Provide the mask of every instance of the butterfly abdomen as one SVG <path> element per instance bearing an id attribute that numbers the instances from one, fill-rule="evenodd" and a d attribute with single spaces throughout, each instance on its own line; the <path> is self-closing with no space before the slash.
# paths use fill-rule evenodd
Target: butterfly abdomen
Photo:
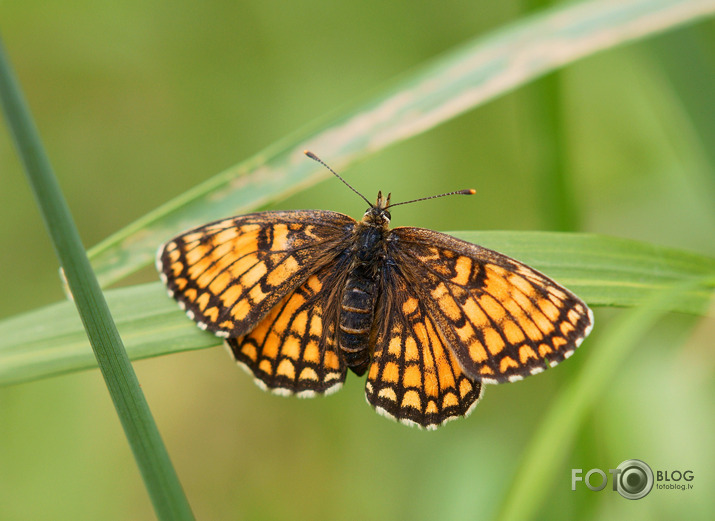
<path id="1" fill-rule="evenodd" d="M 374 307 L 376 299 L 376 285 L 370 280 L 356 276 L 350 276 L 347 281 L 341 304 L 339 345 L 347 366 L 358 375 L 363 375 L 370 361 L 369 338 L 374 316 Z"/>
<path id="2" fill-rule="evenodd" d="M 380 227 L 360 225 L 356 229 L 356 247 L 353 251 L 353 258 L 343 292 L 340 311 L 339 328 L 339 346 L 347 366 L 359 376 L 364 374 L 371 361 L 370 336 L 374 321 L 376 303 L 378 298 L 378 283 L 385 254 L 384 230 Z"/>

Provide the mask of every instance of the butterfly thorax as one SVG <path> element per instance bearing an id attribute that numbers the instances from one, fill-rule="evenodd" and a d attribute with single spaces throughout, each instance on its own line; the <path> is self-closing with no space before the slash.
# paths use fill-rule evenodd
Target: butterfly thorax
<path id="1" fill-rule="evenodd" d="M 379 192 L 377 203 L 366 212 L 363 218 L 354 228 L 349 268 L 342 296 L 339 326 L 339 345 L 348 367 L 358 375 L 363 375 L 370 363 L 373 325 L 380 287 L 379 283 L 383 265 L 387 255 L 386 247 L 389 228 L 390 215 L 386 208 L 389 204 L 389 194 L 386 200 Z"/>

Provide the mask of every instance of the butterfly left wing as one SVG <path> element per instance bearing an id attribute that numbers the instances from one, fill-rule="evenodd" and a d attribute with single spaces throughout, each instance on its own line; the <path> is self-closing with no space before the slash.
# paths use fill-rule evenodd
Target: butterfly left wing
<path id="1" fill-rule="evenodd" d="M 339 213 L 324 211 L 279 211 L 275 212 L 260 212 L 222 220 L 190 230 L 174 238 L 160 248 L 157 259 L 157 267 L 170 294 L 199 326 L 225 338 L 241 336 L 252 329 L 278 302 L 297 288 L 316 270 L 335 259 L 345 247 L 345 241 L 356 223 L 352 218 Z"/>
<path id="2" fill-rule="evenodd" d="M 388 250 L 408 278 L 463 370 L 471 377 L 483 383 L 498 383 L 517 380 L 555 365 L 570 356 L 592 329 L 593 317 L 590 309 L 574 294 L 539 272 L 507 256 L 438 232 L 419 228 L 401 227 L 392 230 Z"/>
<path id="3" fill-rule="evenodd" d="M 382 303 L 377 312 L 382 317 L 377 329 L 377 337 L 372 361 L 369 367 L 365 389 L 367 400 L 379 413 L 403 423 L 433 430 L 448 421 L 468 415 L 480 399 L 482 391 L 481 384 L 467 376 L 444 341 L 433 318 L 415 289 L 393 265 L 388 265 L 383 276 L 383 288 Z"/>

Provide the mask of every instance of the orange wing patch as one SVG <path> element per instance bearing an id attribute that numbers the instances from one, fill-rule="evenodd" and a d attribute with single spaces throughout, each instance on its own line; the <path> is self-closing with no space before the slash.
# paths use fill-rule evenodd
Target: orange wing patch
<path id="1" fill-rule="evenodd" d="M 455 357 L 446 346 L 434 322 L 417 296 L 396 273 L 391 276 L 392 288 L 388 294 L 396 301 L 386 303 L 386 321 L 377 339 L 373 360 L 369 368 L 366 385 L 366 396 L 369 403 L 381 414 L 407 424 L 434 429 L 450 420 L 468 415 L 480 399 L 482 390 L 481 383 L 468 377 L 460 367 Z"/>
<path id="2" fill-rule="evenodd" d="M 306 280 L 311 273 L 333 260 L 346 240 L 355 221 L 350 217 L 332 212 L 264 212 L 218 221 L 187 232 L 171 240 L 158 251 L 157 267 L 170 293 L 200 327 L 223 337 L 236 337 L 245 334 L 257 323 L 282 299 Z"/>
<path id="3" fill-rule="evenodd" d="M 238 362 L 253 374 L 258 385 L 277 394 L 305 396 L 335 392 L 341 387 L 346 375 L 346 368 L 342 361 L 337 347 L 335 314 L 328 311 L 330 307 L 330 292 L 323 289 L 335 283 L 333 270 L 325 269 L 318 273 L 310 276 L 307 281 L 272 309 L 251 332 L 241 338 L 228 338 L 225 342 Z"/>
<path id="4" fill-rule="evenodd" d="M 501 254 L 438 232 L 416 228 L 397 228 L 392 232 L 399 237 L 400 248 L 393 252 L 412 279 L 420 282 L 413 285 L 465 373 L 484 383 L 499 383 L 518 380 L 554 365 L 569 357 L 591 330 L 593 320 L 591 312 L 579 298 L 546 276 L 527 266 Z"/>

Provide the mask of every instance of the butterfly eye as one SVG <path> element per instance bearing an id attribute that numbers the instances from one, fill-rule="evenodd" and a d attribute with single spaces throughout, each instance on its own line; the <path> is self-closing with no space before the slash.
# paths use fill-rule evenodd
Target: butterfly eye
<path id="1" fill-rule="evenodd" d="M 391 216 L 390 212 L 385 210 L 385 211 L 382 212 L 383 214 L 387 219 L 389 221 L 391 220 Z"/>

